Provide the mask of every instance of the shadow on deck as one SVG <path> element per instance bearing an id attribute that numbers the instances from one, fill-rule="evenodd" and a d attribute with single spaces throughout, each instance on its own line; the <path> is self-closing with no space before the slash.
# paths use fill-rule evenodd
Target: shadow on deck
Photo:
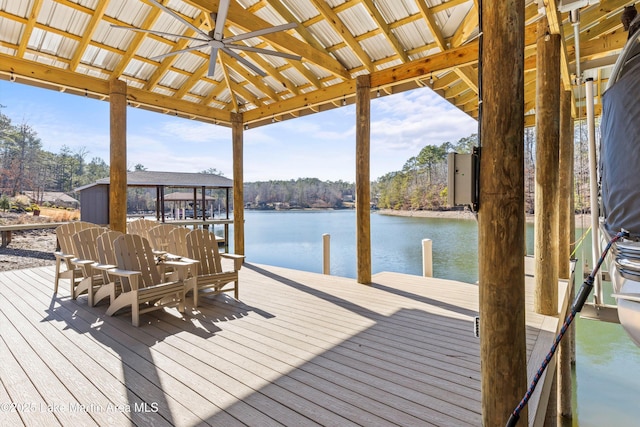
<path id="1" fill-rule="evenodd" d="M 188 305 L 184 316 L 173 310 L 141 316 L 141 328 L 132 327 L 128 314 L 106 317 L 104 305 L 89 309 L 84 296 L 72 301 L 65 288 L 53 299 L 53 266 L 0 273 L 0 379 L 0 401 L 26 405 L 19 411 L 5 413 L 11 425 L 215 425 L 401 425 L 476 426 L 481 424 L 479 342 L 473 335 L 473 318 L 477 312 L 477 291 L 475 285 L 392 273 L 377 273 L 371 286 L 358 285 L 354 280 L 280 268 L 247 264 L 241 271 L 240 302 L 226 296 L 203 298 L 197 311 Z M 528 315 L 528 355 L 536 354 L 535 348 L 546 345 L 550 318 Z"/>

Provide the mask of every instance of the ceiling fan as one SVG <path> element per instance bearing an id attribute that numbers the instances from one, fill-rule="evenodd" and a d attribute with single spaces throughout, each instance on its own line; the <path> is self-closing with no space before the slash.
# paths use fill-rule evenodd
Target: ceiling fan
<path id="1" fill-rule="evenodd" d="M 234 42 L 294 28 L 298 25 L 294 23 L 284 24 L 224 38 L 224 27 L 230 4 L 230 0 L 220 0 L 217 13 L 211 13 L 212 21 L 216 23 L 214 29 L 208 33 L 195 26 L 170 9 L 155 0 L 147 0 L 196 32 L 199 36 L 193 37 L 126 26 L 110 25 L 114 28 L 118 28 L 164 36 L 169 36 L 203 43 L 193 45 L 186 48 L 170 52 L 150 58 L 152 60 L 159 60 L 169 56 L 210 47 L 211 49 L 207 76 L 212 77 L 215 70 L 217 54 L 221 50 L 246 66 L 262 77 L 267 76 L 264 71 L 234 51 L 241 50 L 276 56 L 288 59 L 301 60 L 300 56 L 282 52 L 254 47 L 243 44 L 238 44 Z"/>

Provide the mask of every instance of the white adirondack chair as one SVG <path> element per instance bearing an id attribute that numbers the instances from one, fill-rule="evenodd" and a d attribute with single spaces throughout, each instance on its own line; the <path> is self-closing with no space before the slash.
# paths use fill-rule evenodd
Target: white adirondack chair
<path id="1" fill-rule="evenodd" d="M 149 242 L 153 250 L 157 252 L 169 252 L 169 236 L 170 232 L 178 227 L 174 225 L 168 224 L 159 224 L 161 225 L 156 225 L 148 230 L 148 236 Z"/>
<path id="2" fill-rule="evenodd" d="M 215 293 L 230 292 L 234 292 L 234 297 L 238 300 L 239 288 L 238 273 L 244 260 L 244 256 L 233 254 L 220 253 L 218 247 L 218 243 L 215 235 L 207 230 L 197 229 L 188 233 L 186 237 L 188 258 L 198 261 L 196 280 L 190 283 L 191 288 L 186 290 L 193 292 L 194 307 L 198 307 L 198 296 L 200 290 L 209 289 Z M 234 270 L 224 271 L 222 267 L 221 256 L 223 256 L 234 260 Z"/>
<path id="3" fill-rule="evenodd" d="M 143 218 L 139 218 L 126 224 L 126 230 L 127 234 L 135 234 L 145 238 L 145 239 L 149 239 L 149 230 L 158 225 L 158 222 L 149 220 Z"/>
<path id="4" fill-rule="evenodd" d="M 82 278 L 75 288 L 71 299 L 75 299 L 82 294 L 87 293 L 89 306 L 93 306 L 94 302 L 93 298 L 98 288 L 103 285 L 103 276 L 100 271 L 94 270 L 93 266 L 98 263 L 98 254 L 96 242 L 97 238 L 109 229 L 102 227 L 90 227 L 75 233 L 72 238 L 76 252 L 77 258 L 70 261 L 81 270 Z"/>
<path id="5" fill-rule="evenodd" d="M 71 262 L 77 255 L 72 236 L 76 233 L 84 229 L 94 227 L 100 227 L 92 223 L 80 221 L 73 221 L 55 228 L 55 232 L 60 250 L 54 252 L 56 263 L 56 267 L 54 279 L 54 294 L 57 294 L 59 282 L 60 279 L 70 279 L 70 293 L 72 297 L 76 286 L 82 278 L 82 270 Z"/>
<path id="6" fill-rule="evenodd" d="M 110 271 L 117 268 L 117 261 L 115 256 L 114 243 L 115 239 L 123 235 L 123 233 L 118 231 L 110 230 L 97 237 L 96 243 L 98 258 L 98 263 L 93 265 L 93 269 L 99 271 L 102 275 L 102 281 L 103 285 L 98 288 L 93 298 L 93 306 L 105 298 L 109 298 L 109 302 L 113 302 L 118 294 L 121 292 L 121 286 L 119 278 L 115 275 L 108 274 Z"/>
<path id="7" fill-rule="evenodd" d="M 177 306 L 180 312 L 184 312 L 184 282 L 180 280 L 168 282 L 162 282 L 160 273 L 157 267 L 155 257 L 147 239 L 135 234 L 126 234 L 115 239 L 114 248 L 118 268 L 107 271 L 109 275 L 119 277 L 122 285 L 122 291 L 111 303 L 107 311 L 107 315 L 111 316 L 125 307 L 131 307 L 133 326 L 139 326 L 139 316 L 144 313 L 164 308 Z"/>

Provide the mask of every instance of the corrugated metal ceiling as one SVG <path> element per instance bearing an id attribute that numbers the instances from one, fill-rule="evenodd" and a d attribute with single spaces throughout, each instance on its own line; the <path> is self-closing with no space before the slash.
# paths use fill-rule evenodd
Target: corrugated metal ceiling
<path id="1" fill-rule="evenodd" d="M 0 0 L 0 78 L 16 77 L 27 82 L 47 83 L 57 88 L 105 97 L 105 81 L 122 78 L 135 93 L 136 104 L 146 108 L 175 111 L 186 116 L 228 125 L 231 113 L 245 113 L 244 121 L 253 125 L 265 124 L 276 114 L 285 118 L 301 109 L 315 108 L 319 105 L 340 106 L 342 98 L 352 98 L 357 75 L 390 70 L 439 55 L 444 51 L 458 49 L 475 42 L 478 32 L 477 0 L 232 0 L 224 35 L 229 36 L 288 22 L 297 22 L 297 29 L 237 42 L 249 46 L 302 55 L 302 61 L 243 51 L 235 51 L 268 75 L 263 77 L 228 55 L 220 52 L 214 76 L 207 77 L 209 47 L 157 59 L 153 57 L 204 43 L 177 37 L 112 28 L 114 24 L 193 37 L 201 37 L 184 23 L 147 1 L 135 0 Z M 600 5 L 582 10 L 581 43 L 589 44 L 589 60 L 616 56 L 623 38 L 619 18 L 622 8 L 634 1 L 601 0 Z M 477 90 L 462 74 L 477 71 L 477 65 L 460 72 L 455 65 L 424 70 L 424 74 L 401 81 L 391 81 L 383 94 L 427 85 L 471 116 L 477 116 Z M 166 0 L 162 4 L 207 34 L 215 23 L 207 7 L 217 8 L 218 0 Z M 564 13 L 557 18 L 564 33 L 564 48 L 569 52 L 568 73 L 575 67 L 572 27 Z M 527 21 L 532 27 L 540 16 L 536 0 L 527 0 Z M 589 76 L 602 80 L 608 77 L 607 66 L 591 69 L 583 67 Z M 595 52 L 595 39 L 607 39 L 600 51 Z M 528 40 L 527 54 L 532 55 L 534 41 Z M 460 97 L 474 91 L 476 96 Z M 531 99 L 530 87 L 524 94 Z"/>

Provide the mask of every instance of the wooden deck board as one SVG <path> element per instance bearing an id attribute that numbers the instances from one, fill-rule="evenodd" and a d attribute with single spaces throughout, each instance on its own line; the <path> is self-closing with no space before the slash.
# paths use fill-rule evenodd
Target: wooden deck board
<path id="1" fill-rule="evenodd" d="M 184 318 L 174 309 L 141 315 L 141 328 L 132 327 L 129 314 L 106 317 L 104 305 L 88 308 L 85 296 L 73 301 L 65 288 L 52 300 L 53 266 L 0 273 L 0 397 L 1 401 L 84 406 L 87 410 L 77 413 L 39 412 L 0 414 L 8 423 L 31 425 L 197 425 L 342 425 L 414 425 L 467 426 L 481 425 L 479 340 L 473 336 L 473 319 L 478 310 L 477 285 L 392 273 L 375 274 L 372 285 L 358 285 L 354 280 L 274 267 L 246 264 L 240 272 L 240 303 L 225 295 L 201 298 L 201 304 L 195 312 L 189 302 Z M 534 370 L 557 325 L 556 318 L 527 314 L 527 353 L 530 360 L 529 371 Z M 94 411 L 109 406 L 127 410 Z M 149 412 L 137 411 L 146 402 Z M 533 304 L 528 290 L 527 305 Z"/>

